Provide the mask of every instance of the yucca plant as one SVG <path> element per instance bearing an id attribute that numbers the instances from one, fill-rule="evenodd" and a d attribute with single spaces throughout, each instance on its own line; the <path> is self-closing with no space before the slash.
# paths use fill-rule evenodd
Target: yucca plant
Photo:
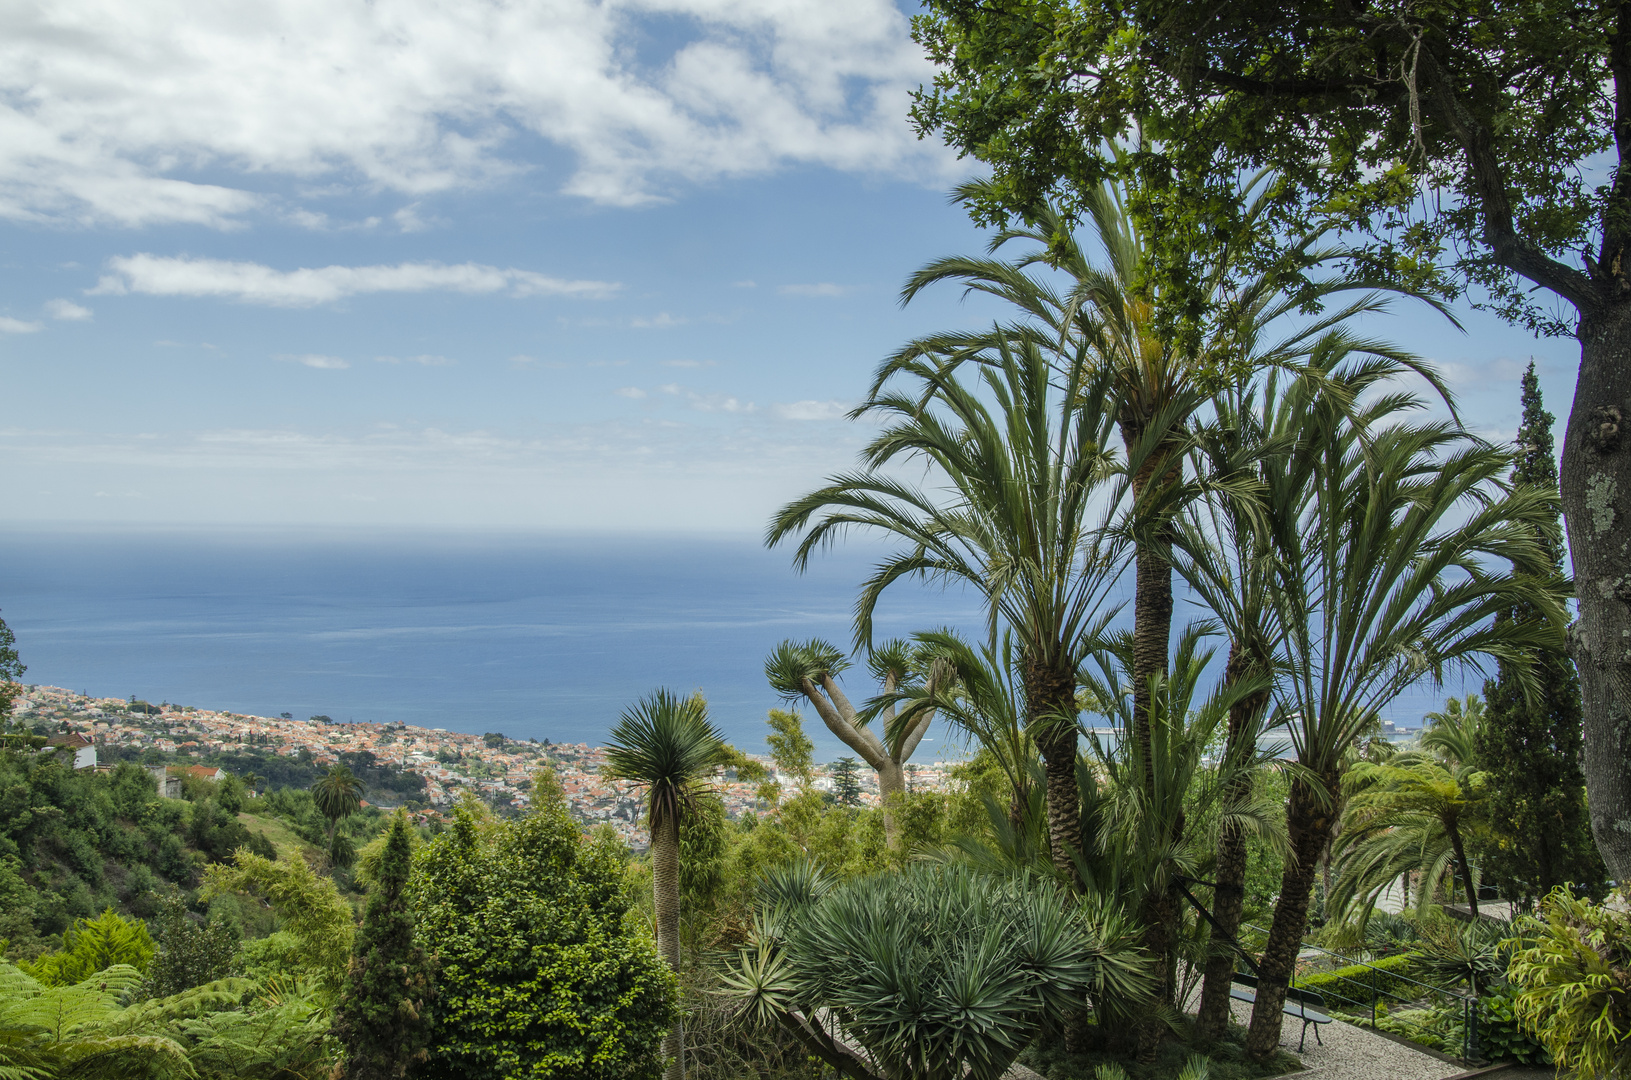
<path id="1" fill-rule="evenodd" d="M 624 713 L 608 738 L 604 776 L 628 780 L 646 789 L 658 952 L 675 972 L 680 968 L 679 925 L 679 825 L 690 809 L 697 788 L 708 776 L 731 760 L 729 748 L 708 717 L 706 702 L 699 693 L 683 700 L 666 689 L 657 691 Z M 679 1018 L 664 1041 L 663 1054 L 670 1059 L 668 1076 L 673 1080 L 683 1077 L 683 1028 Z"/>
<path id="2" fill-rule="evenodd" d="M 1147 994 L 1153 980 L 1131 924 L 1112 909 L 1098 909 L 1090 918 L 1055 884 L 1029 875 L 997 877 L 956 865 L 918 863 L 901 872 L 858 879 L 823 893 L 804 889 L 805 900 L 758 911 L 754 935 L 726 976 L 726 986 L 749 1016 L 779 1024 L 829 1064 L 857 1080 L 998 1080 L 1049 1017 L 1067 1014 L 1087 1001 L 1136 1000 Z"/>

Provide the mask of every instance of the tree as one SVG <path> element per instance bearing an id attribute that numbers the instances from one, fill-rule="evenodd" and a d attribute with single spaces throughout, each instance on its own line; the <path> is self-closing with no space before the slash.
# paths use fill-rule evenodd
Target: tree
<path id="1" fill-rule="evenodd" d="M 1487 808 L 1491 827 L 1488 841 L 1477 853 L 1486 878 L 1499 884 L 1508 896 L 1533 901 L 1569 881 L 1594 891 L 1607 876 L 1592 840 L 1580 763 L 1582 712 L 1579 680 L 1572 660 L 1562 650 L 1547 650 L 1522 663 L 1536 687 L 1534 696 L 1526 695 L 1511 665 L 1501 663 L 1495 680 L 1485 682 L 1486 718 L 1479 731 L 1478 762 L 1489 777 Z M 1532 361 L 1522 378 L 1522 417 L 1512 482 L 1555 495 L 1559 486 L 1552 437 L 1553 416 L 1545 410 Z M 1562 530 L 1554 518 L 1541 535 L 1556 573 L 1562 575 Z M 1536 612 L 1519 606 L 1496 618 L 1535 619 Z"/>
<path id="2" fill-rule="evenodd" d="M 329 878 L 317 875 L 302 857 L 271 861 L 241 849 L 233 856 L 232 865 L 213 864 L 206 868 L 200 897 L 206 900 L 224 893 L 259 894 L 278 916 L 281 929 L 292 936 L 294 944 L 295 973 L 312 979 L 327 996 L 337 992 L 349 961 L 354 930 L 352 910 Z"/>
<path id="3" fill-rule="evenodd" d="M 22 689 L 19 680 L 28 668 L 20 662 L 14 633 L 4 621 L 0 618 L 0 723 L 9 720 L 14 702 Z"/>
<path id="4" fill-rule="evenodd" d="M 833 795 L 839 804 L 853 807 L 861 805 L 861 789 L 857 778 L 858 764 L 854 758 L 842 757 L 829 767 L 834 787 Z"/>
<path id="5" fill-rule="evenodd" d="M 675 972 L 680 970 L 679 851 L 679 825 L 690 810 L 695 791 L 711 773 L 731 760 L 724 740 L 708 719 L 706 702 L 699 694 L 683 700 L 665 689 L 655 692 L 624 713 L 608 737 L 603 775 L 628 780 L 646 789 L 658 952 Z M 663 1055 L 670 1060 L 667 1075 L 672 1080 L 680 1080 L 684 1076 L 683 1031 L 679 1017 L 663 1041 Z"/>
<path id="6" fill-rule="evenodd" d="M 1502 481 L 1510 456 L 1443 423 L 1405 424 L 1400 414 L 1420 404 L 1409 395 L 1384 395 L 1358 405 L 1342 382 L 1368 366 L 1359 364 L 1298 381 L 1284 406 L 1299 414 L 1286 428 L 1303 432 L 1295 448 L 1267 469 L 1268 519 L 1277 522 L 1279 585 L 1272 593 L 1285 634 L 1278 693 L 1297 754 L 1287 808 L 1289 851 L 1259 973 L 1259 985 L 1247 1043 L 1248 1053 L 1263 1060 L 1278 1047 L 1285 990 L 1301 945 L 1316 869 L 1331 836 L 1345 755 L 1382 705 L 1419 680 L 1484 657 L 1515 660 L 1534 648 L 1555 647 L 1563 597 L 1559 582 L 1540 573 L 1547 562 L 1537 534 L 1549 511 L 1549 499 L 1531 488 L 1505 489 Z M 1493 622 L 1493 614 L 1522 600 L 1548 616 L 1542 622 Z"/>
<path id="7" fill-rule="evenodd" d="M 385 845 L 374 873 L 363 923 L 354 940 L 354 949 L 333 1020 L 333 1030 L 345 1047 L 346 1075 L 361 1080 L 405 1080 L 411 1068 L 428 1057 L 430 1004 L 434 1000 L 433 965 L 415 939 L 413 918 L 407 895 L 412 856 L 412 834 L 405 815 L 399 810 L 393 817 Z"/>
<path id="8" fill-rule="evenodd" d="M 766 718 L 771 731 L 766 740 L 779 773 L 793 781 L 800 792 L 808 790 L 813 779 L 813 744 L 804 732 L 799 714 L 773 708 Z"/>
<path id="9" fill-rule="evenodd" d="M 1137 705 L 1128 683 L 1136 662 L 1131 634 L 1117 634 L 1094 656 L 1082 681 L 1115 727 L 1127 734 L 1107 747 L 1095 735 L 1089 740 L 1101 774 L 1108 781 L 1093 800 L 1096 841 L 1087 875 L 1092 892 L 1111 897 L 1141 918 L 1143 943 L 1155 963 L 1155 1000 L 1176 1007 L 1185 882 L 1198 880 L 1215 838 L 1194 825 L 1213 816 L 1242 834 L 1274 836 L 1278 805 L 1238 795 L 1240 773 L 1250 777 L 1261 769 L 1258 716 L 1218 762 L 1208 762 L 1216 734 L 1232 717 L 1238 700 L 1255 696 L 1271 682 L 1265 673 L 1249 679 L 1224 679 L 1204 698 L 1199 687 L 1215 653 L 1206 641 L 1216 630 L 1216 622 L 1191 623 L 1179 633 L 1168 675 L 1151 675 L 1151 725 L 1138 730 L 1131 723 Z M 1161 1034 L 1155 1026 L 1141 1023 L 1137 1032 L 1141 1054 L 1152 1052 Z"/>
<path id="10" fill-rule="evenodd" d="M 1111 446 L 1114 431 L 1107 375 L 1080 362 L 1083 343 L 1041 333 L 993 336 L 973 378 L 966 382 L 932 342 L 889 363 L 887 377 L 908 384 L 900 390 L 879 386 L 856 412 L 885 419 L 887 425 L 863 452 L 864 469 L 830 478 L 827 485 L 782 508 L 766 534 L 771 546 L 798 535 L 794 564 L 802 569 L 815 551 L 852 528 L 882 533 L 902 543 L 864 583 L 857 604 L 856 640 L 870 642 L 875 608 L 891 584 L 912 577 L 967 585 L 984 599 L 990 629 L 1009 627 L 1016 645 L 1025 704 L 1025 728 L 1043 755 L 1051 855 L 1060 873 L 1075 876 L 1073 854 L 1082 847 L 1077 766 L 1076 671 L 1094 634 L 1103 598 L 1121 569 L 1118 543 L 1098 530 L 1096 498 L 1120 471 Z M 905 480 L 901 466 L 930 472 L 935 486 L 925 488 Z"/>
<path id="11" fill-rule="evenodd" d="M 908 728 L 881 739 L 871 727 L 867 715 L 855 708 L 837 682 L 838 676 L 850 666 L 842 651 L 820 638 L 803 642 L 783 641 L 767 659 L 764 667 L 771 686 L 786 698 L 801 697 L 810 702 L 829 730 L 864 759 L 877 774 L 887 840 L 893 849 L 899 841 L 895 802 L 906 792 L 904 768 L 933 720 L 933 710 L 917 713 Z M 868 662 L 886 697 L 923 680 L 914 678 L 920 665 L 903 642 L 891 641 L 869 651 Z M 885 732 L 894 720 L 892 705 L 880 715 Z"/>
<path id="12" fill-rule="evenodd" d="M 428 1059 L 416 1072 L 427 1080 L 496 1080 L 516 1076 L 570 1076 L 593 1080 L 656 1080 L 665 1071 L 660 1045 L 675 1013 L 675 979 L 640 922 L 631 918 L 621 843 L 608 837 L 586 838 L 563 804 L 546 803 L 519 820 L 499 820 L 471 796 L 454 808 L 452 824 L 417 854 L 409 890 L 419 944 L 439 959 L 436 997 L 430 1009 L 432 1033 Z"/>
<path id="13" fill-rule="evenodd" d="M 1194 470 L 1220 479 L 1222 489 L 1214 498 L 1191 501 L 1174 522 L 1174 568 L 1229 633 L 1229 651 L 1222 676 L 1232 687 L 1256 680 L 1262 683 L 1254 693 L 1234 696 L 1230 707 L 1224 756 L 1237 758 L 1261 729 L 1272 693 L 1266 679 L 1278 670 L 1277 657 L 1284 638 L 1272 594 L 1276 584 L 1274 523 L 1265 514 L 1268 463 L 1287 452 L 1301 432 L 1282 425 L 1296 416 L 1280 407 L 1280 374 L 1271 372 L 1240 390 L 1221 393 L 1213 399 L 1213 415 L 1198 427 L 1193 453 L 1201 460 Z M 1209 943 L 1197 1020 L 1202 1037 L 1216 1039 L 1224 1034 L 1231 1015 L 1230 995 L 1238 963 L 1236 939 L 1245 908 L 1249 835 L 1230 812 L 1220 818 L 1213 881 Z M 1250 805 L 1257 779 L 1250 770 L 1239 769 L 1219 801 L 1228 810 Z M 1345 345 L 1342 334 L 1332 331 L 1315 348 L 1317 364 Z M 1372 371 L 1371 385 L 1387 376 L 1385 364 Z M 1366 385 L 1351 385 L 1349 392 L 1363 393 Z"/>
<path id="14" fill-rule="evenodd" d="M 336 826 L 341 819 L 360 810 L 364 785 L 347 766 L 340 764 L 331 767 L 312 787 L 312 794 L 318 809 L 328 821 L 330 846 L 334 845 Z"/>
<path id="15" fill-rule="evenodd" d="M 1576 336 L 1582 361 L 1564 447 L 1561 491 L 1581 614 L 1572 643 L 1584 694 L 1584 759 L 1594 837 L 1615 877 L 1631 878 L 1631 657 L 1621 645 L 1631 621 L 1631 442 L 1622 432 L 1631 394 L 1631 137 L 1631 2 L 1417 5 L 1400 0 L 1341 6 L 1312 2 L 1207 5 L 1174 0 L 1127 6 L 931 0 L 914 33 L 941 69 L 933 88 L 920 93 L 913 111 L 918 127 L 991 164 L 994 176 L 982 211 L 991 218 L 1028 213 L 1050 194 L 1089 191 L 1111 171 L 1137 173 L 1146 183 L 1148 209 L 1167 211 L 1171 225 L 1156 277 L 1184 281 L 1183 240 L 1240 214 L 1224 195 L 1241 171 L 1271 166 L 1281 176 L 1276 228 L 1259 234 L 1266 248 L 1315 217 L 1330 217 L 1371 239 L 1355 261 L 1378 274 L 1451 293 L 1463 292 L 1538 333 Z M 1128 161 L 1102 147 L 1136 129 L 1147 145 Z"/>
<path id="16" fill-rule="evenodd" d="M 138 920 L 125 919 L 108 908 L 97 919 L 80 919 L 61 935 L 61 950 L 46 954 L 33 963 L 19 966 L 43 985 L 57 987 L 71 986 L 90 978 L 94 974 L 116 965 L 128 966 L 145 974 L 155 954 L 155 945 L 145 924 Z"/>
<path id="17" fill-rule="evenodd" d="M 1397 754 L 1380 761 L 1361 761 L 1352 766 L 1343 781 L 1347 800 L 1340 834 L 1332 848 L 1339 875 L 1327 902 L 1328 910 L 1360 909 L 1361 922 L 1366 921 L 1380 893 L 1407 872 L 1420 871 L 1418 910 L 1425 912 L 1447 874 L 1460 874 L 1474 921 L 1478 918 L 1478 878 L 1466 851 L 1481 827 L 1488 777 L 1476 767 L 1473 750 L 1483 718 L 1482 702 L 1470 694 L 1464 704 L 1453 697 L 1444 712 L 1430 713 L 1419 751 Z"/>
<path id="18" fill-rule="evenodd" d="M 166 997 L 237 974 L 235 961 L 239 942 L 231 927 L 223 920 L 201 925 L 188 914 L 186 903 L 179 891 L 171 890 L 159 902 L 159 912 L 155 920 L 159 950 L 148 969 L 146 979 L 141 987 L 141 996 L 157 998 Z"/>

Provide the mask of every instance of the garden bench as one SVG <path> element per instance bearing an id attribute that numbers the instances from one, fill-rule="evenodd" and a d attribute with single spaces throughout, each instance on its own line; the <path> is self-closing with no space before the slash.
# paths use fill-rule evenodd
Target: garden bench
<path id="1" fill-rule="evenodd" d="M 1304 1022 L 1297 1052 L 1303 1052 L 1309 1026 L 1314 1025 L 1317 1044 L 1323 1045 L 1318 1026 L 1332 1022 L 1332 1017 L 1321 1011 L 1327 1007 L 1322 997 L 1317 992 L 1288 988 L 1282 1010 L 1285 1015 L 1300 1019 Z M 1256 997 L 1257 977 L 1236 972 L 1229 996 L 1235 1000 L 1255 1004 Z"/>

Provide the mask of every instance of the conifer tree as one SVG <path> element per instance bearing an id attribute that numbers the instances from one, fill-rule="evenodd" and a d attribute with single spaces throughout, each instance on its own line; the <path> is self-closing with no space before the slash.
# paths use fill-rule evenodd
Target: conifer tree
<path id="1" fill-rule="evenodd" d="M 853 757 L 842 757 L 831 768 L 835 799 L 841 804 L 849 806 L 861 806 L 861 791 L 858 778 L 858 762 Z"/>
<path id="2" fill-rule="evenodd" d="M 1568 881 L 1597 892 L 1607 874 L 1590 833 L 1581 766 L 1582 710 L 1580 683 L 1571 657 L 1561 648 L 1534 657 L 1533 672 L 1540 692 L 1527 701 L 1508 662 L 1501 662 L 1496 679 L 1485 683 L 1486 719 L 1477 736 L 1479 768 L 1489 774 L 1490 836 L 1477 855 L 1484 880 L 1501 886 L 1510 897 L 1533 899 Z M 1514 485 L 1533 485 L 1555 496 L 1559 487 L 1552 432 L 1553 416 L 1545 410 L 1532 361 L 1522 380 L 1522 419 L 1518 437 L 1518 455 L 1512 478 Z M 1559 573 L 1563 571 L 1562 525 L 1555 520 L 1542 538 Z M 1537 619 L 1535 611 L 1519 606 L 1498 616 L 1503 619 Z"/>
<path id="3" fill-rule="evenodd" d="M 434 994 L 432 965 L 414 941 L 414 926 L 406 892 L 412 853 L 407 817 L 399 812 L 393 820 L 342 989 L 332 1027 L 345 1047 L 346 1076 L 355 1080 L 403 1080 L 416 1063 L 426 1058 L 429 1039 L 426 1010 Z"/>

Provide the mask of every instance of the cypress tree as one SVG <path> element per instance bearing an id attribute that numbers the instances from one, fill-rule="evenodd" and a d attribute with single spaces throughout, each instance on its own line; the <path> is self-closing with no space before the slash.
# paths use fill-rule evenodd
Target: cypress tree
<path id="1" fill-rule="evenodd" d="M 853 757 L 842 757 L 831 768 L 831 774 L 834 784 L 834 795 L 837 802 L 849 806 L 861 806 L 861 790 L 858 778 L 858 763 Z"/>
<path id="2" fill-rule="evenodd" d="M 1508 662 L 1500 663 L 1496 680 L 1485 681 L 1486 720 L 1476 738 L 1480 769 L 1489 774 L 1489 834 L 1477 852 L 1484 880 L 1500 885 L 1507 896 L 1529 901 L 1568 881 L 1600 894 L 1606 872 L 1591 836 L 1581 766 L 1582 710 L 1579 680 L 1571 656 L 1561 647 L 1538 654 L 1530 665 L 1540 692 L 1527 701 Z M 1522 379 L 1522 414 L 1513 484 L 1536 486 L 1555 496 L 1558 491 L 1558 474 L 1552 435 L 1553 416 L 1545 410 L 1532 361 Z M 1558 574 L 1563 572 L 1562 526 L 1556 520 L 1542 538 Z M 1531 609 L 1518 606 L 1498 618 L 1531 619 L 1540 617 Z"/>
<path id="3" fill-rule="evenodd" d="M 414 941 L 414 925 L 406 891 L 412 854 L 409 824 L 400 812 L 394 817 L 381 859 L 333 1020 L 333 1029 L 345 1048 L 345 1075 L 353 1080 L 403 1080 L 415 1064 L 426 1059 L 429 1040 L 428 1007 L 434 995 L 433 966 Z"/>

